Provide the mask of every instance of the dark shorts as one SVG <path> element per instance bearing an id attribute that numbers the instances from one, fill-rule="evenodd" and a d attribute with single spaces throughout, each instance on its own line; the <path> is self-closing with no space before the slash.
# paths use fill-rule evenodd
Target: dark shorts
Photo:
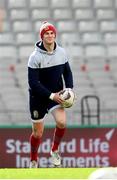
<path id="1" fill-rule="evenodd" d="M 47 99 L 43 99 L 43 100 L 39 98 L 36 96 L 30 95 L 29 100 L 30 110 L 31 118 L 32 120 L 36 120 L 43 119 L 46 113 L 48 113 L 48 111 L 52 108 L 53 108 L 58 105 L 59 107 L 59 104 L 53 101 L 48 99 L 47 101 Z"/>

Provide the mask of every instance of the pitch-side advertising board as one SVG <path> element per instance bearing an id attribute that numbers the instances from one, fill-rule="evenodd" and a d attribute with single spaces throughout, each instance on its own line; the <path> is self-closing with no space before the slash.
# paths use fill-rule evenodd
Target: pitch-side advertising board
<path id="1" fill-rule="evenodd" d="M 100 167 L 117 166 L 117 145 L 116 141 L 117 137 L 117 128 L 68 128 L 60 146 L 60 150 L 62 158 L 62 163 L 63 167 Z M 0 129 L 0 168 L 16 167 L 19 168 L 29 167 L 30 155 L 30 150 L 29 137 L 31 132 L 31 128 L 2 128 L 4 129 Z M 50 129 L 46 128 L 42 139 L 41 145 L 39 149 L 39 163 L 40 167 L 51 167 L 51 161 L 50 152 L 52 140 L 52 136 L 54 132 L 54 128 Z"/>

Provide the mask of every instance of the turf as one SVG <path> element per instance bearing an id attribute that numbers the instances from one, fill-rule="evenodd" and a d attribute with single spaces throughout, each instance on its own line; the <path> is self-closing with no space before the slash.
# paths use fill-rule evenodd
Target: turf
<path id="1" fill-rule="evenodd" d="M 47 168 L 29 169 L 25 169 L 23 168 L 19 169 L 13 168 L 15 169 L 0 169 L 0 179 L 87 179 L 90 173 L 96 169 L 97 168 Z"/>

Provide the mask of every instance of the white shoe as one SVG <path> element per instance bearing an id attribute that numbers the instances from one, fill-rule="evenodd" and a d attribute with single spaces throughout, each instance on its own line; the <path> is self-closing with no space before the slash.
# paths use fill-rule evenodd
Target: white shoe
<path id="1" fill-rule="evenodd" d="M 30 162 L 30 168 L 37 168 L 38 166 L 38 165 L 37 161 L 34 160 Z"/>
<path id="2" fill-rule="evenodd" d="M 58 150 L 54 151 L 54 153 L 51 149 L 50 155 L 51 153 L 52 161 L 53 165 L 57 167 L 60 167 L 61 165 L 61 158 L 59 154 Z"/>

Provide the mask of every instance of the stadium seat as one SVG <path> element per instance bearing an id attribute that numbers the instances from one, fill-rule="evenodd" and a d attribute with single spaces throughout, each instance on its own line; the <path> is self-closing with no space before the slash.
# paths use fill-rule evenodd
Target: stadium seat
<path id="1" fill-rule="evenodd" d="M 31 33 L 18 33 L 16 36 L 16 41 L 17 45 L 27 45 L 25 44 L 30 45 L 36 44 L 35 43 L 35 35 Z"/>
<path id="2" fill-rule="evenodd" d="M 90 83 L 89 79 L 84 76 L 82 76 L 79 78 L 78 78 L 74 76 L 74 80 L 76 83 L 77 89 L 79 87 L 86 88 L 91 86 L 91 81 Z"/>
<path id="3" fill-rule="evenodd" d="M 111 9 L 98 9 L 96 12 L 96 16 L 97 20 L 113 20 L 115 17 L 115 11 Z"/>
<path id="4" fill-rule="evenodd" d="M 68 54 L 71 58 L 78 58 L 82 59 L 84 56 L 83 50 L 82 46 L 78 45 L 73 45 L 71 46 L 70 46 L 66 49 Z M 70 52 L 71 48 L 73 48 L 72 51 L 71 50 Z"/>
<path id="5" fill-rule="evenodd" d="M 66 8 L 70 7 L 70 0 L 51 0 L 51 7 L 54 8 Z"/>
<path id="6" fill-rule="evenodd" d="M 76 29 L 76 25 L 75 22 L 71 21 L 67 21 L 69 20 L 65 21 L 58 21 L 57 24 L 57 28 L 60 33 L 63 32 L 73 32 L 73 29 Z"/>
<path id="7" fill-rule="evenodd" d="M 100 24 L 100 31 L 101 29 L 102 33 L 111 32 L 116 32 L 117 30 L 117 25 L 115 21 L 110 21 L 106 20 L 108 21 L 104 20 L 106 21 L 101 21 Z"/>
<path id="8" fill-rule="evenodd" d="M 97 8 L 112 8 L 113 2 L 114 1 L 106 0 L 94 0 L 94 7 Z"/>
<path id="9" fill-rule="evenodd" d="M 83 33 L 82 36 L 82 42 L 84 45 L 87 44 L 102 44 L 103 42 L 101 34 L 98 32 L 91 32 L 93 33 L 88 32 L 90 33 Z"/>
<path id="10" fill-rule="evenodd" d="M 107 104 L 106 102 L 106 108 L 109 109 L 113 110 L 113 107 L 117 107 L 117 100 L 116 102 L 117 96 L 115 100 L 115 96 L 112 98 L 110 98 L 110 102 L 109 100 Z M 114 123 L 113 121 L 112 123 Z"/>
<path id="11" fill-rule="evenodd" d="M 80 91 L 76 91 L 76 95 L 79 99 L 80 103 L 83 96 L 84 97 L 86 95 L 95 95 L 95 93 L 94 88 L 90 87 L 85 87 L 85 89 L 82 85 L 82 88 L 80 85 L 79 90 Z"/>
<path id="12" fill-rule="evenodd" d="M 0 78 L 1 78 L 1 81 L 0 81 L 0 86 L 5 87 L 7 88 L 7 86 L 15 86 L 15 82 L 14 82 L 13 74 L 10 72 L 7 67 L 3 67 L 1 68 L 2 72 L 0 72 Z M 7 70 L 5 71 L 5 69 Z M 2 90 L 2 88 L 1 89 Z M 6 73 L 7 72 L 7 73 Z"/>
<path id="13" fill-rule="evenodd" d="M 112 86 L 108 86 L 108 88 L 105 86 L 98 86 L 100 87 L 97 86 L 98 93 L 99 93 L 102 98 L 106 101 L 106 103 L 109 103 L 111 101 L 108 102 L 107 99 L 110 100 L 112 99 L 110 98 L 115 98 L 116 96 L 116 88 L 115 88 Z"/>
<path id="14" fill-rule="evenodd" d="M 10 12 L 10 17 L 11 21 L 18 20 L 24 20 L 24 21 L 29 19 L 29 14 L 27 10 L 25 9 L 12 9 Z"/>
<path id="15" fill-rule="evenodd" d="M 98 93 L 98 88 L 105 87 L 107 88 L 114 85 L 114 81 L 108 76 L 110 75 L 105 73 L 107 72 L 102 71 L 104 70 L 98 69 L 96 70 L 95 68 L 94 70 L 90 70 L 89 76 L 94 86 L 97 90 Z"/>
<path id="16" fill-rule="evenodd" d="M 75 19 L 78 20 L 93 20 L 94 16 L 94 14 L 92 10 L 88 9 L 76 9 L 75 12 Z"/>
<path id="17" fill-rule="evenodd" d="M 110 58 L 117 58 L 117 45 L 109 45 L 107 48 L 107 57 Z"/>
<path id="18" fill-rule="evenodd" d="M 33 21 L 40 20 L 38 21 L 42 20 L 45 20 L 50 19 L 50 11 L 47 9 L 33 9 L 31 15 L 32 22 Z"/>
<path id="19" fill-rule="evenodd" d="M 62 45 L 62 46 L 66 46 L 77 45 L 81 43 L 81 40 L 78 34 L 79 33 L 62 33 L 60 36 L 60 41 Z"/>
<path id="20" fill-rule="evenodd" d="M 20 48 L 19 46 L 19 57 L 20 59 L 24 58 L 25 60 L 25 57 L 28 61 L 29 56 L 32 52 L 34 49 L 34 45 L 29 45 L 25 46 L 25 44 L 23 47 L 23 44 Z"/>
<path id="21" fill-rule="evenodd" d="M 31 9 L 36 8 L 47 8 L 49 4 L 49 1 L 47 0 L 30 0 L 30 7 Z"/>
<path id="22" fill-rule="evenodd" d="M 105 57 L 106 54 L 105 47 L 100 45 L 94 45 L 96 46 L 91 45 L 90 46 L 86 46 L 85 51 L 86 57 L 89 58 L 100 58 Z"/>
<path id="23" fill-rule="evenodd" d="M 13 45 L 14 43 L 14 38 L 12 34 L 10 33 L 0 33 L 0 45 Z"/>
<path id="24" fill-rule="evenodd" d="M 6 58 L 11 59 L 9 58 L 13 59 L 11 58 L 16 59 L 17 58 L 17 54 L 16 47 L 11 45 L 10 46 L 6 45 L 8 46 L 0 46 L 0 52 L 3 52 L 1 53 L 0 54 L 0 59 L 4 60 L 2 59 Z M 7 52 L 7 53 L 6 54 L 6 52 Z"/>
<path id="25" fill-rule="evenodd" d="M 97 22 L 93 20 L 94 21 L 80 21 L 78 24 L 78 28 L 77 26 L 78 31 L 82 32 L 80 33 L 85 32 L 94 32 L 98 30 L 98 23 Z"/>
<path id="26" fill-rule="evenodd" d="M 91 6 L 91 0 L 81 0 L 83 1 L 79 0 L 72 0 L 72 7 L 75 8 L 82 8 L 80 9 L 85 8 L 90 8 Z"/>
<path id="27" fill-rule="evenodd" d="M 117 45 L 117 33 L 116 32 L 114 33 L 105 33 L 104 36 L 104 40 L 105 44 L 111 44 L 115 45 L 113 44 Z"/>
<path id="28" fill-rule="evenodd" d="M 27 3 L 26 0 L 19 0 L 21 1 L 13 0 L 8 0 L 8 8 L 26 8 L 27 7 Z"/>
<path id="29" fill-rule="evenodd" d="M 109 61 L 111 69 L 112 69 L 112 72 L 115 71 L 117 72 L 116 69 L 117 71 L 116 67 L 117 69 L 117 61 L 115 57 L 114 59 L 112 59 Z"/>
<path id="30" fill-rule="evenodd" d="M 53 18 L 56 20 L 71 20 L 72 18 L 72 11 L 69 9 L 59 9 L 61 8 L 53 10 Z"/>
<path id="31" fill-rule="evenodd" d="M 18 110 L 20 111 L 24 109 L 26 109 L 25 102 L 23 99 L 23 96 L 18 93 L 16 93 L 16 92 L 13 88 L 11 89 L 12 91 L 15 95 L 14 97 L 12 93 L 11 96 L 5 96 L 4 99 L 5 103 L 6 101 L 7 107 L 7 108 L 12 110 L 13 111 L 17 111 L 15 110 L 19 111 Z M 18 102 L 17 100 L 18 98 Z"/>
<path id="32" fill-rule="evenodd" d="M 104 70 L 104 67 L 106 63 L 106 59 L 105 58 L 101 58 L 95 59 L 96 58 L 92 59 L 88 58 L 90 59 L 87 59 L 86 63 L 89 69 L 89 71 L 92 70 L 100 69 Z"/>
<path id="33" fill-rule="evenodd" d="M 17 33 L 22 32 L 31 32 L 32 30 L 32 24 L 28 21 L 13 21 L 13 27 L 12 25 L 13 31 L 13 32 Z"/>

